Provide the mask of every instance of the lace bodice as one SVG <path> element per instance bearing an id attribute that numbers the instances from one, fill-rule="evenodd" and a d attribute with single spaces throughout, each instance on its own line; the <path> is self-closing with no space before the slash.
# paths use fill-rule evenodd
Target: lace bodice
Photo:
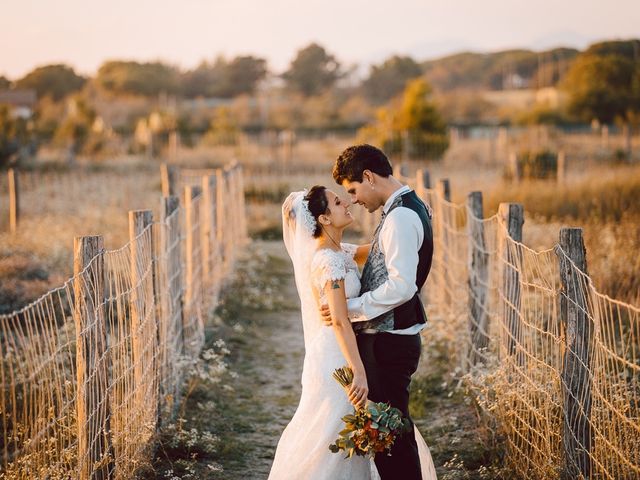
<path id="1" fill-rule="evenodd" d="M 325 301 L 325 294 L 324 289 L 328 281 L 335 280 L 344 280 L 345 284 L 345 291 L 347 298 L 357 297 L 360 290 L 360 281 L 358 268 L 354 258 L 357 249 L 356 245 L 341 243 L 342 251 L 337 251 L 329 249 L 320 249 L 314 255 L 311 266 L 313 287 L 318 291 L 321 301 Z"/>

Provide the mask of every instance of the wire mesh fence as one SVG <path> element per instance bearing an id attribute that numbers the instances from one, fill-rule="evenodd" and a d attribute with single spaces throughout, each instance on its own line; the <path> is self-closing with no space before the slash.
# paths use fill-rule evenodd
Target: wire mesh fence
<path id="1" fill-rule="evenodd" d="M 454 204 L 448 201 L 446 184 L 438 184 L 435 189 L 424 185 L 420 172 L 415 179 L 403 179 L 414 187 L 433 211 L 434 255 L 432 270 L 423 292 L 431 321 L 426 335 L 445 339 L 454 365 L 461 370 L 487 425 L 506 440 L 506 459 L 511 469 L 522 478 L 582 478 L 631 479 L 640 477 L 640 308 L 607 297 L 596 290 L 588 274 L 581 229 L 561 229 L 558 243 L 547 250 L 535 251 L 522 244 L 523 209 L 519 204 L 501 204 L 498 214 L 482 219 L 482 195 L 478 191 L 469 195 L 465 204 Z"/>
<path id="2" fill-rule="evenodd" d="M 204 325 L 208 309 L 214 306 L 224 280 L 232 268 L 236 252 L 246 241 L 241 168 L 236 165 L 218 172 L 217 183 L 210 183 L 222 194 L 216 195 L 185 184 L 183 202 L 174 196 L 161 198 L 161 219 L 154 221 L 150 210 L 129 211 L 129 242 L 117 250 L 105 250 L 102 236 L 76 237 L 74 245 L 74 275 L 62 286 L 52 290 L 20 310 L 0 316 L 0 383 L 1 475 L 5 478 L 131 478 L 150 456 L 157 428 L 173 417 L 189 365 L 198 355 L 204 343 Z"/>

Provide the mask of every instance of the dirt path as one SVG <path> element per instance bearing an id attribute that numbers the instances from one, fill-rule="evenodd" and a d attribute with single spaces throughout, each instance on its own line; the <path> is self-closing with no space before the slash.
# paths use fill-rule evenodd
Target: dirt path
<path id="1" fill-rule="evenodd" d="M 168 448 L 178 435 L 171 431 L 165 437 L 154 465 L 155 475 L 148 478 L 212 478 L 230 480 L 267 478 L 279 436 L 295 411 L 301 391 L 300 380 L 304 351 L 298 300 L 291 265 L 281 242 L 255 242 L 251 247 L 252 255 L 240 263 L 236 282 L 227 290 L 222 307 L 216 313 L 215 325 L 207 333 L 209 347 L 222 338 L 231 352 L 226 360 L 233 375 L 225 374 L 222 380 L 200 382 L 190 394 L 183 407 L 185 420 L 180 428 L 184 432 L 196 432 L 184 439 L 178 448 Z M 486 448 L 486 434 L 478 425 L 475 410 L 462 392 L 452 387 L 455 383 L 447 374 L 446 352 L 428 355 L 430 365 L 423 365 L 415 378 L 412 388 L 412 414 L 431 449 L 440 479 L 498 479 L 491 464 L 496 464 L 496 453 Z M 203 432 L 214 432 L 216 438 L 210 442 Z"/>

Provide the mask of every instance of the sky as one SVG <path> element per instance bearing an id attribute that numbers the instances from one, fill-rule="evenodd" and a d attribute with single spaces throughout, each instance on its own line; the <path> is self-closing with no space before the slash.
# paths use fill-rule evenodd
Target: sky
<path id="1" fill-rule="evenodd" d="M 99 2 L 95 0 L 0 0 L 0 74 L 16 80 L 37 66 L 53 63 L 67 63 L 84 75 L 92 75 L 106 59 L 124 59 L 142 61 L 162 60 L 184 69 L 193 68 L 203 60 L 212 60 L 220 54 L 230 57 L 249 54 L 266 58 L 272 71 L 278 73 L 284 71 L 299 49 L 313 42 L 319 43 L 346 65 L 379 63 L 392 54 L 410 55 L 419 61 L 465 50 L 484 52 L 513 48 L 543 49 L 560 45 L 582 48 L 597 40 L 640 37 L 640 0 L 428 0 L 170 0 L 114 0 Z"/>

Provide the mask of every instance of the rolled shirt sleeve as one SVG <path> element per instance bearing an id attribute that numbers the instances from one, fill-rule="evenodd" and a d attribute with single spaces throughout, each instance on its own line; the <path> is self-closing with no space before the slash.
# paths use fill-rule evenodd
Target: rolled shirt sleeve
<path id="1" fill-rule="evenodd" d="M 354 322 L 371 320 L 409 301 L 417 291 L 416 280 L 417 268 L 419 260 L 418 252 L 422 245 L 424 234 L 422 223 L 417 213 L 410 209 L 400 206 L 390 211 L 386 218 L 379 237 L 380 247 L 385 256 L 385 263 L 388 273 L 388 279 L 377 288 L 358 297 L 347 300 L 350 321 Z"/>

